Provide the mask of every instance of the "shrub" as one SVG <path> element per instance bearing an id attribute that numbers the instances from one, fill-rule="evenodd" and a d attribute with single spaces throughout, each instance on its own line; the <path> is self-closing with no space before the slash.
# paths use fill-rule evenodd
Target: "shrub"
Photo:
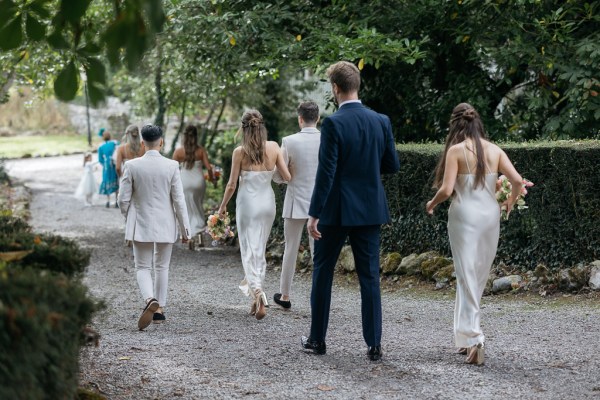
<path id="1" fill-rule="evenodd" d="M 72 399 L 78 387 L 78 359 L 83 327 L 91 321 L 92 315 L 100 306 L 88 297 L 87 290 L 80 282 L 71 280 L 64 276 L 27 269 L 5 269 L 0 272 L 0 399 Z"/>
<path id="2" fill-rule="evenodd" d="M 597 165 L 600 158 L 600 141 L 558 141 L 501 145 L 523 177 L 535 182 L 526 199 L 529 209 L 519 212 L 513 211 L 508 221 L 502 221 L 499 245 L 496 261 L 525 269 L 533 269 L 540 263 L 556 268 L 594 260 L 600 258 L 600 176 L 597 172 Z M 448 202 L 439 206 L 433 217 L 425 214 L 425 205 L 435 192 L 432 188 L 433 172 L 444 146 L 437 144 L 413 144 L 397 146 L 401 167 L 399 173 L 382 177 L 393 223 L 382 226 L 382 252 L 398 252 L 403 255 L 434 250 L 446 256 L 451 255 L 446 229 Z M 282 231 L 277 223 L 279 213 L 273 228 L 274 240 L 282 240 Z M 277 210 L 281 211 L 283 196 L 276 196 L 278 201 Z"/>
<path id="3" fill-rule="evenodd" d="M 49 234 L 42 234 L 34 238 L 33 252 L 18 262 L 21 267 L 30 267 L 38 269 L 44 269 L 62 273 L 71 276 L 78 274 L 83 273 L 89 263 L 90 255 L 89 251 L 81 249 L 77 243 L 72 240 L 64 238 L 60 236 Z"/>

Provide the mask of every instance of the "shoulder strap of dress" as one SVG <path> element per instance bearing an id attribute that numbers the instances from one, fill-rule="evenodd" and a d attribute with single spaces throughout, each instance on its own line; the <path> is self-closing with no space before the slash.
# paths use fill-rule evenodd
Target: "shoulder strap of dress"
<path id="1" fill-rule="evenodd" d="M 466 166 L 467 164 L 468 173 L 471 174 L 471 172 L 470 168 L 469 163 L 466 152 L 466 141 L 464 141 L 463 144 L 463 153 L 465 158 Z"/>

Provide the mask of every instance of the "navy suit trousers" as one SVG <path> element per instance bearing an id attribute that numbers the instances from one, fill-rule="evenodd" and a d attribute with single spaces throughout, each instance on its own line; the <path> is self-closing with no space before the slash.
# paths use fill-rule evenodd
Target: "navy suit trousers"
<path id="1" fill-rule="evenodd" d="M 362 304 L 361 308 L 363 336 L 368 346 L 380 346 L 382 330 L 382 320 L 379 263 L 380 237 L 380 225 L 357 226 L 353 227 L 329 226 L 319 224 L 318 228 L 322 235 L 320 240 L 315 241 L 313 261 L 314 265 L 311 298 L 311 324 L 310 339 L 317 341 L 325 341 L 329 317 L 334 269 L 343 246 L 347 238 L 349 238 L 360 284 Z"/>

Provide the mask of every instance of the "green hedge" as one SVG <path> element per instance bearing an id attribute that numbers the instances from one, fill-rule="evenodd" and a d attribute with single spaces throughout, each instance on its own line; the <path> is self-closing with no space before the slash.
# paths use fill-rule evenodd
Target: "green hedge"
<path id="1" fill-rule="evenodd" d="M 516 144 L 501 144 L 521 175 L 535 183 L 526 198 L 529 209 L 512 213 L 509 220 L 501 222 L 501 233 L 496 263 L 503 262 L 513 267 L 533 270 L 540 262 L 551 267 L 570 266 L 580 262 L 588 262 L 600 258 L 600 174 L 597 170 L 600 158 L 600 141 L 559 141 Z M 399 252 L 402 256 L 434 250 L 449 256 L 450 252 L 447 234 L 447 211 L 450 201 L 438 207 L 434 215 L 430 217 L 424 211 L 425 205 L 435 192 L 431 187 L 434 169 L 444 146 L 437 144 L 411 145 L 397 146 L 401 167 L 398 174 L 383 177 L 392 217 L 392 224 L 382 226 L 382 252 Z M 283 241 L 283 233 L 280 215 L 285 189 L 274 186 L 278 212 L 272 233 L 272 240 Z"/>
<path id="2" fill-rule="evenodd" d="M 11 262 L 11 267 L 29 267 L 63 273 L 69 276 L 73 276 L 83 273 L 89 262 L 91 252 L 81 249 L 73 240 L 50 234 L 38 234 L 32 233 L 30 228 L 26 222 L 19 217 L 6 216 L 0 216 L 0 252 L 25 251 L 31 251 L 28 255 L 19 260 Z"/>
<path id="3" fill-rule="evenodd" d="M 4 256 L 19 251 L 20 257 L 6 261 L 4 257 L 0 259 L 0 399 L 73 399 L 78 385 L 79 350 L 82 344 L 84 327 L 90 323 L 93 313 L 103 306 L 88 296 L 86 287 L 81 283 L 82 273 L 89 263 L 90 252 L 80 248 L 74 241 L 50 234 L 35 234 L 24 220 L 8 215 L 1 215 L 0 223 L 0 255 Z"/>
<path id="4" fill-rule="evenodd" d="M 50 274 L 30 269 L 16 269 L 6 268 L 0 272 L 0 399 L 73 399 L 78 386 L 78 364 L 79 350 L 82 343 L 82 328 L 91 321 L 92 315 L 98 307 L 87 295 L 87 290 L 82 284 L 63 275 Z"/>
<path id="5" fill-rule="evenodd" d="M 496 261 L 525 269 L 531 269 L 541 262 L 551 267 L 568 266 L 581 262 L 587 262 L 600 258 L 600 176 L 597 172 L 600 149 L 600 141 L 560 141 L 501 145 L 521 175 L 535 183 L 526 198 L 529 209 L 512 213 L 509 221 L 502 221 L 499 247 Z M 400 173 L 384 179 L 394 223 L 383 228 L 382 242 L 384 251 L 398 251 L 403 255 L 430 250 L 437 250 L 445 254 L 450 255 L 446 226 L 448 202 L 437 209 L 433 217 L 428 217 L 424 211 L 425 204 L 435 193 L 431 187 L 435 165 L 443 148 L 439 145 L 399 145 L 398 149 L 401 165 Z"/>

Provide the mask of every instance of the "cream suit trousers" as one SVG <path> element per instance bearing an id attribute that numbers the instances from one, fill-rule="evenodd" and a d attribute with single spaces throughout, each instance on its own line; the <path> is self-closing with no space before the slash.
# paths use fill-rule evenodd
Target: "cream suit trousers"
<path id="1" fill-rule="evenodd" d="M 144 300 L 151 298 L 155 298 L 158 300 L 160 307 L 165 307 L 167 300 L 168 278 L 170 261 L 173 243 L 163 243 L 143 242 L 133 241 L 133 250 L 136 269 L 136 275 L 138 284 Z M 154 283 L 152 277 L 152 269 L 154 266 Z"/>
<path id="2" fill-rule="evenodd" d="M 285 248 L 283 257 L 281 278 L 280 279 L 280 293 L 285 296 L 290 296 L 292 283 L 295 271 L 298 252 L 303 230 L 308 219 L 302 219 L 284 218 L 284 228 Z M 314 240 L 309 234 L 309 244 L 312 260 L 314 245 Z"/>

